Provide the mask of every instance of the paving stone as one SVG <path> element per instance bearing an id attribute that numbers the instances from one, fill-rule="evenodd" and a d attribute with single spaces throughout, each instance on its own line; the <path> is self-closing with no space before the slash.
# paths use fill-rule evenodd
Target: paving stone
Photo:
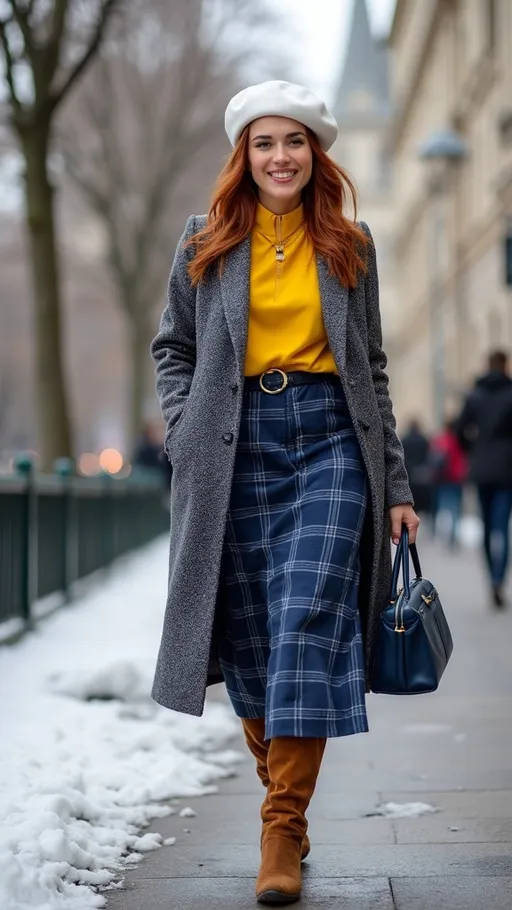
<path id="1" fill-rule="evenodd" d="M 256 798 L 230 794 L 225 794 L 187 802 L 198 812 L 195 818 L 181 818 L 176 814 L 159 822 L 159 831 L 164 837 L 175 836 L 180 846 L 200 846 L 237 844 L 252 845 L 258 844 L 261 830 L 260 807 L 264 791 Z M 312 809 L 308 812 L 310 836 L 314 844 L 394 844 L 396 839 L 392 823 L 387 819 L 375 817 L 326 819 L 324 811 Z"/>
<path id="2" fill-rule="evenodd" d="M 323 780 L 319 782 L 314 801 L 325 796 L 328 803 L 341 802 L 349 797 L 354 804 L 356 795 L 387 792 L 414 792 L 416 802 L 420 793 L 433 792 L 482 791 L 512 791 L 512 771 L 495 771 L 485 767 L 485 763 L 475 772 L 462 771 L 458 773 L 451 771 L 443 773 L 441 769 L 426 768 L 422 770 L 421 766 L 416 770 L 400 771 L 400 773 L 371 772 L 364 778 L 360 776 L 353 778 L 350 783 L 350 791 L 344 790 L 338 786 L 329 786 L 328 769 L 322 769 Z"/>
<path id="3" fill-rule="evenodd" d="M 447 812 L 451 815 L 457 814 L 465 818 L 501 818 L 508 819 L 512 818 L 512 790 L 486 790 L 474 791 L 463 790 L 454 792 L 427 791 L 423 793 L 422 800 Z M 391 802 L 404 803 L 418 801 L 418 793 L 413 791 L 398 791 L 394 790 L 381 793 L 382 802 Z"/>
<path id="4" fill-rule="evenodd" d="M 488 609 L 480 565 L 473 553 L 447 554 L 440 548 L 420 546 L 425 571 L 440 589 L 455 639 L 454 655 L 437 693 L 404 699 L 370 695 L 368 701 L 370 733 L 329 741 L 318 786 L 308 813 L 313 851 L 304 866 L 304 895 L 298 909 L 364 910 L 512 910 L 512 670 L 509 653 L 512 636 L 512 609 L 499 614 Z M 251 757 L 237 767 L 237 777 L 219 782 L 219 794 L 201 799 L 183 799 L 179 808 L 192 804 L 198 817 L 181 820 L 177 815 L 151 823 L 151 829 L 177 838 L 177 845 L 150 853 L 140 865 L 126 874 L 124 890 L 108 892 L 107 910 L 248 910 L 256 907 L 253 890 L 259 863 L 259 809 L 263 794 Z M 425 801 L 439 808 L 438 813 L 417 818 L 392 820 L 370 815 L 383 802 L 403 803 Z M 214 697 L 226 702 L 225 687 L 215 687 Z M 242 738 L 232 746 L 246 752 Z"/>
<path id="5" fill-rule="evenodd" d="M 392 823 L 397 843 L 402 844 L 481 843 L 495 843 L 512 844 L 512 818 L 465 818 L 460 816 L 449 816 L 442 813 L 434 816 L 427 816 L 416 819 L 400 819 Z"/>
<path id="6" fill-rule="evenodd" d="M 512 850 L 509 844 L 459 844 L 430 844 L 427 849 L 421 845 L 375 845 L 371 847 L 364 845 L 349 846 L 324 844 L 312 853 L 311 860 L 305 864 L 309 878 L 365 877 L 450 876 L 487 876 L 512 875 Z M 259 852 L 257 843 L 251 846 L 234 843 L 230 845 L 216 844 L 197 846 L 183 846 L 179 844 L 150 853 L 140 867 L 131 874 L 133 878 L 217 877 L 254 878 L 258 872 Z"/>
<path id="7" fill-rule="evenodd" d="M 512 906 L 512 877 L 495 878 L 489 876 L 480 878 L 470 877 L 457 879 L 451 878 L 417 878 L 393 879 L 391 883 L 393 891 L 395 910 L 468 910 L 509 910 Z"/>
<path id="8" fill-rule="evenodd" d="M 228 878 L 204 879 L 175 879 L 162 882 L 142 879 L 120 891 L 113 892 L 109 898 L 108 906 L 120 910 L 198 910 L 203 907 L 207 910 L 255 910 L 254 881 L 246 879 Z M 304 882 L 302 899 L 293 906 L 299 910 L 325 908 L 332 910 L 394 910 L 388 879 L 341 878 Z"/>
<path id="9" fill-rule="evenodd" d="M 374 811 L 380 800 L 378 790 L 369 790 L 365 791 L 349 790 L 342 792 L 329 792 L 328 786 L 324 789 L 319 789 L 314 795 L 308 814 L 311 818 L 320 816 L 326 819 L 340 819 L 363 818 Z"/>
<path id="10" fill-rule="evenodd" d="M 312 844 L 312 857 L 324 844 L 339 845 L 353 845 L 366 844 L 370 849 L 372 845 L 387 844 L 393 845 L 396 841 L 396 835 L 392 824 L 388 819 L 380 818 L 336 819 L 338 820 L 325 819 L 325 815 L 308 812 L 309 820 L 309 834 Z"/>

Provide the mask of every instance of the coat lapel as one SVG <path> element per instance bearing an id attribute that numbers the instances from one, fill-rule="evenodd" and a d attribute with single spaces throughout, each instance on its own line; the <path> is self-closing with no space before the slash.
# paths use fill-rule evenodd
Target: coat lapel
<path id="1" fill-rule="evenodd" d="M 341 285 L 336 276 L 329 274 L 329 266 L 323 257 L 317 254 L 317 264 L 324 322 L 330 347 L 340 372 L 345 370 L 346 339 L 347 331 L 347 318 L 349 293 L 347 288 Z"/>
<path id="2" fill-rule="evenodd" d="M 220 278 L 221 292 L 224 310 L 233 346 L 240 375 L 242 375 L 245 363 L 245 357 L 249 313 L 250 281 L 251 240 L 249 236 L 226 256 L 223 270 Z"/>

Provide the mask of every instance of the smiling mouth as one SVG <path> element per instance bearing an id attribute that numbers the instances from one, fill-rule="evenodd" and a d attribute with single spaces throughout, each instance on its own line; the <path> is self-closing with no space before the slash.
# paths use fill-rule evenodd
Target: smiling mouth
<path id="1" fill-rule="evenodd" d="M 274 180 L 278 182 L 285 183 L 290 181 L 296 176 L 297 172 L 296 170 L 285 170 L 281 171 L 268 172 L 268 175 Z"/>

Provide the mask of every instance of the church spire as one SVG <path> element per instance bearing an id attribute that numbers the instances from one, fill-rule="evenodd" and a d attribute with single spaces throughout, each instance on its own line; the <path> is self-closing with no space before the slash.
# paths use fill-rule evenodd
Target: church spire
<path id="1" fill-rule="evenodd" d="M 334 112 L 340 126 L 366 122 L 385 121 L 389 115 L 389 100 L 387 52 L 384 46 L 374 39 L 370 28 L 366 0 L 353 0 L 352 18 L 343 71 L 334 106 Z"/>

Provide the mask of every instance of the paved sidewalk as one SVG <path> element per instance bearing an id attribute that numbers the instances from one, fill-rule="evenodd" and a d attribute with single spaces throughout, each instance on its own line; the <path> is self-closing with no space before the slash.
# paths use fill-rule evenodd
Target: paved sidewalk
<path id="1" fill-rule="evenodd" d="M 308 910 L 325 906 L 335 910 L 512 910 L 512 610 L 499 614 L 489 610 L 477 552 L 468 551 L 452 556 L 439 547 L 422 545 L 423 570 L 438 586 L 452 626 L 456 649 L 438 694 L 407 698 L 369 696 L 370 733 L 329 742 L 319 784 L 309 812 L 312 852 L 304 867 L 303 899 L 294 906 Z M 222 783 L 220 794 L 181 804 L 195 806 L 197 818 L 171 817 L 151 827 L 177 839 L 176 844 L 150 854 L 125 880 L 124 889 L 111 894 L 107 910 L 248 910 L 255 907 L 254 880 L 258 870 L 259 810 L 263 792 L 249 757 L 234 780 Z M 392 820 L 372 815 L 380 804 L 425 801 L 440 811 L 417 818 Z M 213 697 L 225 697 L 219 687 Z"/>

